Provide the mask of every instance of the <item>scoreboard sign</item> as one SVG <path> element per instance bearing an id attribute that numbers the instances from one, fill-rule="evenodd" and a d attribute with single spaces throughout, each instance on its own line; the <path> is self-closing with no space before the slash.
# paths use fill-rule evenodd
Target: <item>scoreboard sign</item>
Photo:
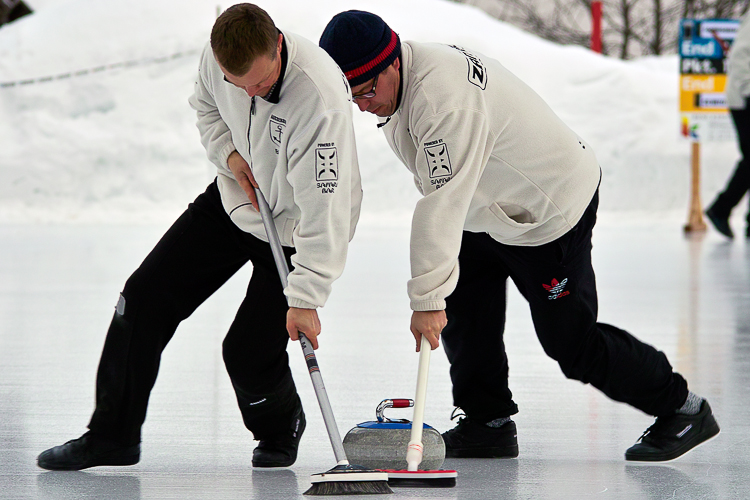
<path id="1" fill-rule="evenodd" d="M 698 141 L 710 141 L 735 140 L 735 133 L 727 109 L 725 91 L 727 74 L 727 57 L 739 26 L 739 21 L 731 19 L 712 19 L 706 20 L 682 19 L 679 36 L 680 66 L 680 98 L 681 132 L 683 136 Z"/>

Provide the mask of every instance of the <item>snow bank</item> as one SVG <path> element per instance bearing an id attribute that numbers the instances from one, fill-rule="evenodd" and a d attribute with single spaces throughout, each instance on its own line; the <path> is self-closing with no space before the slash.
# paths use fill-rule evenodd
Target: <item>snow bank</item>
<path id="1" fill-rule="evenodd" d="M 0 83 L 17 82 L 0 90 L 0 222 L 108 221 L 131 222 L 172 220 L 214 177 L 199 141 L 194 115 L 187 102 L 196 72 L 199 49 L 205 44 L 217 12 L 217 3 L 204 0 L 69 0 L 43 3 L 34 14 L 0 29 Z M 317 40 L 324 26 L 335 13 L 353 8 L 378 12 L 404 39 L 455 43 L 496 58 L 540 93 L 566 122 L 595 148 L 603 169 L 602 210 L 687 211 L 689 179 L 689 144 L 678 136 L 678 61 L 675 55 L 627 62 L 603 57 L 580 48 L 558 46 L 493 19 L 475 8 L 440 0 L 325 1 L 279 0 L 262 3 L 280 27 Z M 365 196 L 362 218 L 367 221 L 405 221 L 418 196 L 407 170 L 400 165 L 375 127 L 375 117 L 356 112 L 358 146 Z M 723 185 L 739 154 L 735 143 L 703 144 L 704 203 Z"/>

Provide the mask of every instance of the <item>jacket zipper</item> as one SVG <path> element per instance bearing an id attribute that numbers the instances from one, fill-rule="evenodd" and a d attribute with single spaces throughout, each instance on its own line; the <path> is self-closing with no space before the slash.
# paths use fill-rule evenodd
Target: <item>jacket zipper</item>
<path id="1" fill-rule="evenodd" d="M 251 99 L 251 103 L 250 114 L 248 120 L 247 138 L 248 142 L 248 155 L 250 159 L 250 164 L 249 166 L 252 173 L 253 167 L 252 157 L 251 134 L 252 117 L 255 113 L 255 95 Z"/>

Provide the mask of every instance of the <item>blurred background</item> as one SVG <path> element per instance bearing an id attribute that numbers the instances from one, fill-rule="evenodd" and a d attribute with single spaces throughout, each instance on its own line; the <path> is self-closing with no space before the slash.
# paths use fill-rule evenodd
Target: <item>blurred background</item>
<path id="1" fill-rule="evenodd" d="M 216 14 L 231 4 L 208 0 L 107 0 L 2 0 L 16 11 L 34 11 L 0 28 L 0 222 L 121 222 L 172 221 L 215 175 L 198 140 L 194 114 L 187 104 L 196 72 L 199 51 L 206 42 Z M 676 33 L 680 16 L 739 16 L 747 9 L 748 1 L 710 1 L 608 0 L 602 3 L 602 55 L 589 50 L 591 22 L 590 0 L 467 0 L 463 3 L 440 0 L 381 1 L 333 0 L 312 3 L 299 0 L 280 0 L 263 5 L 282 29 L 291 30 L 316 41 L 332 14 L 355 7 L 379 13 L 403 38 L 459 44 L 495 58 L 530 84 L 579 135 L 593 145 L 603 170 L 601 211 L 630 212 L 652 217 L 686 218 L 690 180 L 690 142 L 681 137 L 678 108 L 679 78 Z M 405 168 L 397 162 L 375 127 L 375 117 L 356 113 L 357 140 L 364 188 L 363 222 L 406 221 L 418 195 Z M 719 191 L 739 157 L 736 140 L 701 144 L 702 190 L 705 201 Z"/>

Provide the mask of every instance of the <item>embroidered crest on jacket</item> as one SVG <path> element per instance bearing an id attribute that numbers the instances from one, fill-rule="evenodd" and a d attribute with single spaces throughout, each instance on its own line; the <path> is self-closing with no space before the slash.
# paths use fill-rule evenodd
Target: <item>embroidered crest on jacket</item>
<path id="1" fill-rule="evenodd" d="M 337 188 L 338 172 L 338 158 L 336 146 L 316 147 L 315 154 L 315 172 L 318 189 L 319 187 L 322 193 L 333 193 L 336 186 Z"/>
<path id="2" fill-rule="evenodd" d="M 281 118 L 271 115 L 269 124 L 270 136 L 271 139 L 276 146 L 280 146 L 282 141 L 283 136 L 285 132 L 286 123 L 285 119 Z"/>
<path id="3" fill-rule="evenodd" d="M 450 176 L 452 175 L 452 168 L 447 145 L 440 140 L 440 143 L 433 145 L 426 145 L 424 149 L 429 170 L 429 178 L 434 178 Z"/>

